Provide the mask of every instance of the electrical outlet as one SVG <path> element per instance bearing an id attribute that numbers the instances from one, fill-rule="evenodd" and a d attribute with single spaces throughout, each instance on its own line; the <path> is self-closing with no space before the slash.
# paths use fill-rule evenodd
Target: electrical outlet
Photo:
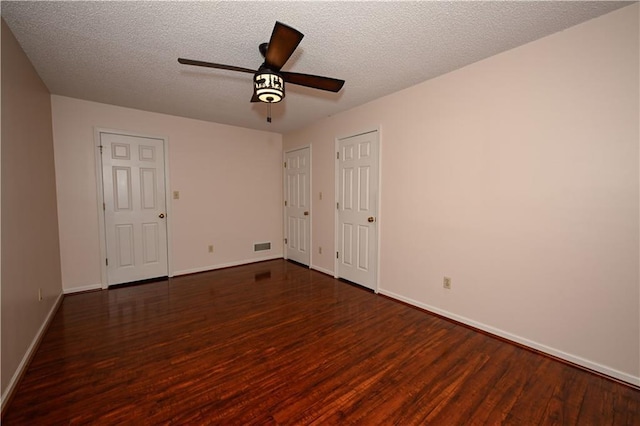
<path id="1" fill-rule="evenodd" d="M 42 301 L 43 299 L 42 293 L 42 289 L 40 287 L 38 290 L 38 301 Z"/>
<path id="2" fill-rule="evenodd" d="M 443 287 L 446 289 L 451 289 L 451 278 L 445 276 L 443 279 Z"/>
<path id="3" fill-rule="evenodd" d="M 208 251 L 209 253 L 213 253 L 214 251 L 214 247 L 213 245 L 209 245 L 208 247 Z"/>
<path id="4" fill-rule="evenodd" d="M 318 249 L 319 254 L 322 254 L 322 248 L 321 245 Z"/>
<path id="5" fill-rule="evenodd" d="M 319 192 L 319 200 L 322 200 L 323 198 L 323 193 L 321 192 Z"/>
<path id="6" fill-rule="evenodd" d="M 178 200 L 180 198 L 180 194 L 179 191 L 173 191 L 173 199 Z"/>

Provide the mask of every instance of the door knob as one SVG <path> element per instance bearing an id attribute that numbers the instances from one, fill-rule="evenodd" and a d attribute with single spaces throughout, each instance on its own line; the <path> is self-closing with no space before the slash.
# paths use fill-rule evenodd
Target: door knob
<path id="1" fill-rule="evenodd" d="M 373 217 L 369 217 L 368 219 L 368 223 L 369 222 L 371 223 L 375 221 L 375 218 Z"/>
<path id="2" fill-rule="evenodd" d="M 165 215 L 164 213 L 160 213 L 158 217 L 162 219 L 163 217 L 164 219 Z"/>
<path id="3" fill-rule="evenodd" d="M 309 215 L 309 211 L 305 211 L 304 214 L 304 216 L 308 216 Z"/>

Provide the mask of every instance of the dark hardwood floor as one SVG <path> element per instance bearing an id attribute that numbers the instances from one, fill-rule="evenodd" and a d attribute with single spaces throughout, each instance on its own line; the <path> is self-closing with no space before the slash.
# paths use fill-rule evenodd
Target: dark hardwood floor
<path id="1" fill-rule="evenodd" d="M 640 425 L 640 391 L 562 363 L 283 260 L 276 260 L 131 287 L 65 296 L 7 411 L 2 424 L 201 424 L 242 425 L 257 424 L 468 425 L 503 424 Z"/>

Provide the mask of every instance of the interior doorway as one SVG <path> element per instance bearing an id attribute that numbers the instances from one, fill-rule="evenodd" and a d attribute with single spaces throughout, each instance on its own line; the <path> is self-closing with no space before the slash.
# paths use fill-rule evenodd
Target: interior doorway
<path id="1" fill-rule="evenodd" d="M 337 140 L 336 165 L 337 183 L 336 194 L 337 198 L 336 235 L 337 248 L 336 263 L 336 276 L 377 291 L 378 247 L 378 232 L 379 140 L 378 130 L 343 138 Z"/>
<path id="2" fill-rule="evenodd" d="M 285 152 L 285 236 L 285 254 L 286 258 L 308 266 L 310 265 L 310 233 L 311 209 L 310 190 L 311 156 L 309 147 Z"/>
<path id="3" fill-rule="evenodd" d="M 100 180 L 102 199 L 102 245 L 104 249 L 103 280 L 103 287 L 118 284 L 169 276 L 166 183 L 165 139 L 146 137 L 106 131 L 99 131 L 97 136 L 101 173 Z"/>

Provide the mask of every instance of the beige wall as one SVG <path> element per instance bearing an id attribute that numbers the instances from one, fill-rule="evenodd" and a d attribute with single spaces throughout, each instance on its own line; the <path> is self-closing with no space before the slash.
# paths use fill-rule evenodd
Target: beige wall
<path id="1" fill-rule="evenodd" d="M 173 273 L 180 274 L 282 256 L 282 135 L 274 133 L 253 130 L 102 104 L 53 95 L 52 102 L 63 288 L 66 292 L 99 287 L 101 283 L 100 266 L 101 262 L 98 221 L 94 127 L 168 138 L 169 185 L 171 190 L 181 192 L 178 200 L 168 200 L 171 206 L 170 223 L 173 243 L 170 247 Z M 272 241 L 272 251 L 253 253 L 253 243 Z M 207 253 L 209 244 L 214 245 L 214 254 Z"/>
<path id="2" fill-rule="evenodd" d="M 432 310 L 636 384 L 640 384 L 639 185 L 639 87 L 638 4 L 604 16 L 324 120 L 284 137 L 284 150 L 311 144 L 313 149 L 312 176 L 314 199 L 312 265 L 323 270 L 334 271 L 332 249 L 319 256 L 317 246 L 334 247 L 334 139 L 379 127 L 381 131 L 380 292 Z M 442 289 L 443 275 L 452 277 L 452 290 Z"/>
<path id="3" fill-rule="evenodd" d="M 56 203 L 56 196 L 50 95 L 6 24 L 2 21 L 1 45 L 2 125 L 1 201 L 2 205 L 1 263 L 1 383 L 3 406 L 9 389 L 15 384 L 15 375 L 62 293 Z M 41 287 L 44 300 L 38 301 L 38 292 Z"/>

